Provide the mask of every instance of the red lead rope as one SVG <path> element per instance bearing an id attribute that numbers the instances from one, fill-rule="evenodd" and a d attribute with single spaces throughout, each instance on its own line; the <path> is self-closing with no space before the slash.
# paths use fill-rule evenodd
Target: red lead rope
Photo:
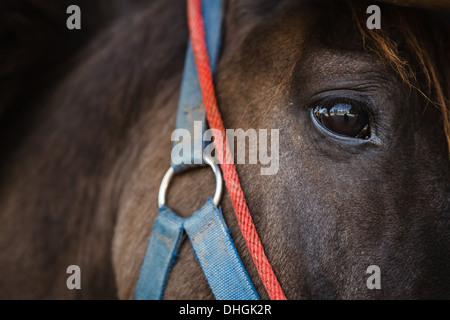
<path id="1" fill-rule="evenodd" d="M 205 33 L 202 15 L 201 4 L 201 0 L 187 0 L 187 11 L 190 36 L 196 64 L 202 96 L 207 118 L 210 128 L 219 130 L 224 138 L 224 142 L 218 139 L 214 142 L 216 147 L 217 154 L 219 159 L 223 159 L 221 166 L 226 186 L 228 190 L 236 215 L 241 231 L 258 272 L 271 300 L 287 300 L 270 264 L 265 254 L 248 208 L 245 199 L 237 173 L 226 138 L 226 133 L 216 100 L 213 82 L 205 38 Z"/>

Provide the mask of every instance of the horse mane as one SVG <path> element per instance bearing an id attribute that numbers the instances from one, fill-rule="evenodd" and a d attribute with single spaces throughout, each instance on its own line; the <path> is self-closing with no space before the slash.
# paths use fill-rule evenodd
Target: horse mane
<path id="1" fill-rule="evenodd" d="M 364 49 L 374 52 L 394 69 L 401 79 L 413 89 L 417 90 L 427 101 L 441 110 L 443 119 L 444 132 L 448 146 L 449 158 L 450 155 L 450 55 L 447 46 L 449 35 L 448 28 L 437 21 L 439 17 L 434 13 L 418 9 L 392 7 L 388 10 L 382 10 L 383 14 L 390 14 L 396 23 L 396 27 L 402 36 L 407 47 L 413 56 L 409 59 L 400 53 L 399 47 L 384 30 L 371 30 L 365 27 L 365 8 L 349 2 L 353 18 L 362 37 Z M 426 88 L 422 88 L 420 79 L 425 83 Z M 414 64 L 419 65 L 419 70 L 415 71 Z"/>

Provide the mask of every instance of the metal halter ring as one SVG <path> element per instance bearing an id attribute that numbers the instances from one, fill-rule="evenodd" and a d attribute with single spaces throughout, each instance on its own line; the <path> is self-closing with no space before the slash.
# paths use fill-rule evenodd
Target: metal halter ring
<path id="1" fill-rule="evenodd" d="M 216 185 L 215 194 L 213 200 L 215 206 L 218 207 L 220 203 L 222 196 L 223 190 L 222 175 L 220 169 L 218 165 L 214 163 L 213 159 L 209 156 L 203 155 L 204 162 L 208 164 L 212 169 L 215 175 L 216 181 Z M 160 187 L 158 197 L 158 204 L 159 208 L 165 206 L 166 200 L 166 196 L 168 188 L 172 179 L 175 174 L 174 168 L 170 167 L 163 178 Z"/>

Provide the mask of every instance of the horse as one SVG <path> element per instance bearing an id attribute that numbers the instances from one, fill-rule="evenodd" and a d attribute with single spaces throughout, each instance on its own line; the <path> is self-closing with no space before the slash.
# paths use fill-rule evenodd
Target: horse
<path id="1" fill-rule="evenodd" d="M 407 7 L 381 2 L 381 29 L 366 28 L 368 1 L 230 0 L 225 2 L 221 52 L 214 80 L 218 103 L 226 128 L 279 129 L 279 171 L 273 175 L 260 175 L 261 164 L 238 164 L 237 168 L 246 200 L 266 253 L 287 299 L 450 299 L 450 202 L 449 127 L 450 71 L 448 14 L 442 10 Z M 180 0 L 70 1 L 14 0 L 0 3 L 0 69 L 2 94 L 0 100 L 0 298 L 9 299 L 132 299 L 158 207 L 156 201 L 160 182 L 170 163 L 171 145 L 188 36 L 185 2 Z M 174 266 L 164 294 L 164 299 L 213 299 L 212 292 L 187 240 Z M 175 177 L 166 201 L 181 217 L 188 217 L 211 196 L 215 179 L 206 167 Z M 246 269 L 262 300 L 268 298 L 238 227 L 229 195 L 225 193 L 221 204 L 224 217 Z M 77 4 L 81 10 L 81 30 L 66 29 L 68 5 Z M 79 265 L 81 272 L 81 290 L 69 290 L 66 284 L 69 265 Z M 379 266 L 381 289 L 368 288 L 368 266 Z M 352 126 L 332 113 L 343 108 L 354 115 Z"/>

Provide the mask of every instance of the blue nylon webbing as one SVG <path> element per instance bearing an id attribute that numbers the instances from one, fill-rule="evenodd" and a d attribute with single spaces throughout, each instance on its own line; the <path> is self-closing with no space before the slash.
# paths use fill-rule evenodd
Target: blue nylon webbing
<path id="1" fill-rule="evenodd" d="M 172 266 L 175 262 L 182 244 L 187 235 L 212 291 L 216 299 L 230 299 L 251 300 L 260 299 L 246 271 L 235 247 L 221 212 L 214 204 L 212 200 L 208 199 L 203 207 L 197 211 L 189 218 L 181 218 L 167 206 L 160 208 L 151 234 L 135 291 L 135 299 L 162 299 Z M 176 128 L 188 130 L 194 139 L 194 128 L 196 140 L 185 142 L 191 145 L 190 153 L 183 154 L 181 163 L 171 163 L 172 168 L 176 171 L 180 170 L 192 164 L 201 164 L 204 145 L 202 139 L 203 132 L 206 128 L 206 120 L 193 52 L 189 43 L 186 57 L 178 110 Z M 211 69 L 214 70 L 218 59 L 222 16 L 222 0 L 203 0 L 202 4 L 207 44 L 210 57 Z M 174 141 L 173 150 L 182 142 Z M 195 151 L 194 146 L 202 146 Z"/>
<path id="2" fill-rule="evenodd" d="M 154 225 L 144 260 L 135 292 L 135 299 L 142 300 L 159 300 L 163 298 L 164 290 L 172 267 L 178 254 L 180 248 L 185 237 L 184 235 L 183 226 L 184 219 L 172 212 L 167 206 L 160 208 L 160 209 Z"/>
<path id="3" fill-rule="evenodd" d="M 216 299 L 225 300 L 257 300 L 259 297 L 241 261 L 219 208 L 214 205 L 212 199 L 207 199 L 206 204 L 188 219 L 177 216 L 168 206 L 162 207 L 154 225 L 135 292 L 135 300 L 155 300 L 163 298 L 165 288 L 172 267 L 178 254 L 186 232 L 192 244 L 194 252 L 201 266 L 210 287 Z"/>
<path id="4" fill-rule="evenodd" d="M 194 56 L 190 40 L 189 39 L 185 63 L 177 114 L 176 128 L 188 130 L 191 136 L 192 140 L 188 141 L 174 141 L 173 146 L 175 150 L 190 148 L 191 152 L 182 153 L 182 163 L 177 163 L 172 162 L 172 166 L 176 171 L 182 169 L 191 164 L 203 164 L 202 153 L 204 146 L 202 137 L 207 125 L 206 119 Z M 202 0 L 202 9 L 205 28 L 205 34 L 209 57 L 211 68 L 211 72 L 214 72 L 218 60 L 221 38 L 221 26 L 223 15 L 222 4 L 222 0 Z"/>
<path id="5" fill-rule="evenodd" d="M 194 251 L 216 299 L 223 300 L 258 300 L 259 297 L 248 275 L 231 238 L 229 230 L 226 225 L 221 213 L 220 208 L 216 207 L 211 199 L 208 199 L 205 205 L 183 224 L 187 234 L 193 246 Z"/>

